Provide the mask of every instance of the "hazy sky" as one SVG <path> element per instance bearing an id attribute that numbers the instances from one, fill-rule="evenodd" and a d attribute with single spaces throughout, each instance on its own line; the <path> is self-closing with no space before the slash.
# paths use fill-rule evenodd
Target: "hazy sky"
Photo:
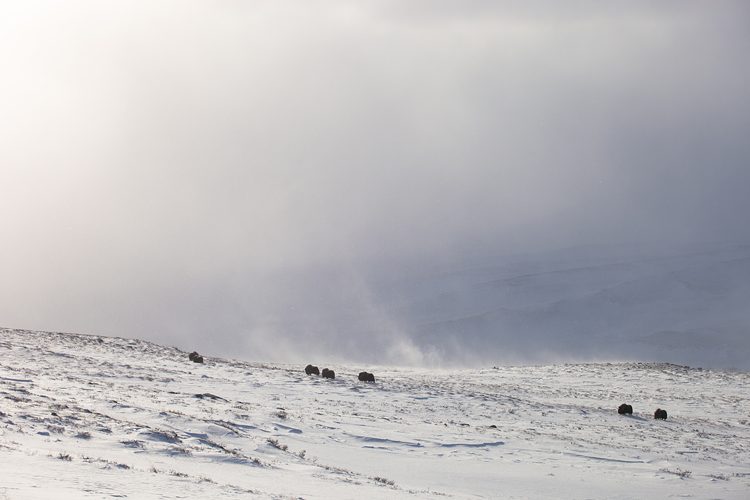
<path id="1" fill-rule="evenodd" d="M 59 1 L 3 2 L 0 9 L 0 326 L 117 335 L 172 341 L 183 335 L 197 339 L 206 324 L 223 324 L 214 304 L 239 281 L 313 267 L 352 271 L 374 261 L 450 262 L 490 254 L 510 254 L 580 244 L 640 241 L 656 244 L 721 239 L 750 240 L 750 2 L 622 2 L 352 1 L 348 2 L 144 1 Z M 232 321 L 226 329 L 239 336 L 245 326 Z M 316 293 L 314 285 L 299 294 Z"/>

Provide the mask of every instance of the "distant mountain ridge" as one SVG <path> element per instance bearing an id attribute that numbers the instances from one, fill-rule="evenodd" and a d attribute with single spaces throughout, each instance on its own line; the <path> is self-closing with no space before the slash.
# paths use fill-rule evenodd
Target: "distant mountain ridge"
<path id="1" fill-rule="evenodd" d="M 750 303 L 750 248 L 746 246 L 692 254 L 632 260 L 597 265 L 538 271 L 465 286 L 452 292 L 454 300 L 445 300 L 445 296 L 434 296 L 432 304 L 440 304 L 439 311 L 430 315 L 428 307 L 414 307 L 421 322 L 410 330 L 419 344 L 440 345 L 473 343 L 473 350 L 496 354 L 511 361 L 514 355 L 533 362 L 548 362 L 563 359 L 627 359 L 674 362 L 683 364 L 750 369 L 750 318 L 747 307 Z"/>
<path id="2" fill-rule="evenodd" d="M 79 331 L 110 336 L 135 337 L 198 351 L 204 355 L 307 365 L 312 357 L 334 363 L 355 363 L 446 368 L 589 362 L 666 362 L 699 367 L 750 371 L 750 244 L 716 244 L 658 251 L 641 246 L 589 246 L 515 256 L 487 256 L 470 261 L 430 260 L 415 262 L 382 262 L 377 265 L 342 264 L 326 268 L 311 268 L 238 275 L 226 280 L 175 283 L 171 288 L 134 293 L 136 302 L 119 301 L 119 296 L 103 296 L 98 311 L 103 320 L 97 330 L 76 329 L 70 324 L 35 329 Z M 27 324 L 5 325 L 27 329 Z"/>
<path id="3" fill-rule="evenodd" d="M 750 245 L 693 248 L 682 252 L 662 253 L 634 249 L 591 248 L 502 260 L 492 264 L 485 259 L 481 266 L 417 272 L 369 274 L 362 278 L 363 285 L 348 297 L 297 304 L 264 326 L 282 332 L 305 332 L 301 343 L 314 351 L 321 346 L 342 358 L 384 363 L 417 363 L 472 366 L 503 363 L 508 364 L 601 361 L 657 361 L 725 369 L 750 369 Z M 410 353 L 400 358 L 399 348 Z M 366 356 L 359 348 L 367 344 Z"/>

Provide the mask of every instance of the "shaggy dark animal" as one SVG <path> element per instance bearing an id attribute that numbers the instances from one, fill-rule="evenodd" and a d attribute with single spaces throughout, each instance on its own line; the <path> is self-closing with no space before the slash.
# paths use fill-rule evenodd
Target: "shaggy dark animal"
<path id="1" fill-rule="evenodd" d="M 658 409 L 654 412 L 654 419 L 659 419 L 666 420 L 667 418 L 667 414 L 666 410 Z"/>
<path id="2" fill-rule="evenodd" d="M 333 370 L 329 370 L 328 368 L 324 368 L 321 373 L 322 377 L 329 379 L 335 379 L 335 374 Z"/>
<path id="3" fill-rule="evenodd" d="M 198 354 L 199 353 L 195 352 L 195 351 L 189 354 L 189 359 L 194 362 L 197 363 L 203 363 L 203 357 Z"/>
<path id="4" fill-rule="evenodd" d="M 305 369 L 305 373 L 308 375 L 320 375 L 320 372 L 317 366 L 314 366 L 310 364 L 311 365 L 307 365 Z"/>
<path id="5" fill-rule="evenodd" d="M 364 372 L 364 371 L 359 373 L 359 378 L 358 376 L 359 381 L 368 382 L 375 382 L 375 379 L 373 374 L 372 373 Z"/>
<path id="6" fill-rule="evenodd" d="M 193 352 L 189 354 L 189 359 L 190 361 L 194 361 L 194 358 L 198 356 L 199 354 L 195 351 L 193 351 Z"/>
<path id="7" fill-rule="evenodd" d="M 627 404 L 621 404 L 618 409 L 618 414 L 622 414 L 621 415 L 625 414 L 632 415 L 633 411 L 632 406 Z"/>
<path id="8" fill-rule="evenodd" d="M 202 394 L 195 394 L 194 397 L 199 399 L 208 398 L 214 400 L 219 400 L 228 401 L 225 399 L 210 393 L 204 393 Z"/>

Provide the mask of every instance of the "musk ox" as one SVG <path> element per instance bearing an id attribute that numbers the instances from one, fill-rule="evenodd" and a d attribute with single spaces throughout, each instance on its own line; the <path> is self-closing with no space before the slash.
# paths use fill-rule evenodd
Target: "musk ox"
<path id="1" fill-rule="evenodd" d="M 308 375 L 320 375 L 320 372 L 317 366 L 314 366 L 310 364 L 305 367 L 305 373 Z"/>
<path id="2" fill-rule="evenodd" d="M 324 368 L 321 373 L 322 377 L 329 379 L 335 379 L 335 374 L 333 370 L 329 370 L 328 368 Z"/>
<path id="3" fill-rule="evenodd" d="M 621 404 L 618 408 L 618 414 L 625 415 L 623 414 L 632 415 L 633 411 L 632 406 L 628 404 Z"/>
<path id="4" fill-rule="evenodd" d="M 193 351 L 193 352 L 189 354 L 189 359 L 194 362 L 197 363 L 203 363 L 203 357 L 199 355 L 196 351 Z"/>
<path id="5" fill-rule="evenodd" d="M 654 419 L 659 419 L 666 420 L 667 418 L 667 414 L 666 410 L 660 409 L 658 408 L 654 413 Z"/>
<path id="6" fill-rule="evenodd" d="M 364 372 L 360 372 L 358 377 L 359 381 L 368 382 L 375 382 L 374 374 L 363 371 Z"/>

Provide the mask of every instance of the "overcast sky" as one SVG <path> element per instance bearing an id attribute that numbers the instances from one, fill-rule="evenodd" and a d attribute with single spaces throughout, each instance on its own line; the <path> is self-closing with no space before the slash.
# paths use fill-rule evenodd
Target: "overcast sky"
<path id="1" fill-rule="evenodd" d="M 452 262 L 488 255 L 508 255 L 574 245 L 637 241 L 656 245 L 711 240 L 750 241 L 750 2 L 674 2 L 299 1 L 61 1 L 0 3 L 0 326 L 117 335 L 171 341 L 201 325 L 222 323 L 208 298 L 175 323 L 162 309 L 178 310 L 186 292 L 208 297 L 247 277 L 320 267 L 355 270 L 372 262 Z"/>

